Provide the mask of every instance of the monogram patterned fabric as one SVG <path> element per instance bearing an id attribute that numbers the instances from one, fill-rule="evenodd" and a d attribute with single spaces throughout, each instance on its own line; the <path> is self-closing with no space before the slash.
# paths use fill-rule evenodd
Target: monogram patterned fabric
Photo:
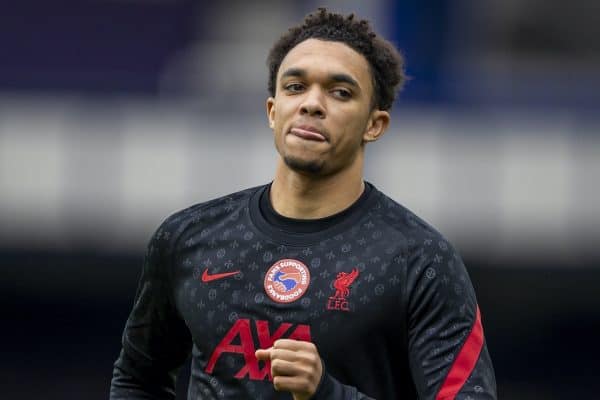
<path id="1" fill-rule="evenodd" d="M 261 210 L 260 199 L 269 186 L 253 188 L 183 210 L 165 220 L 150 242 L 134 305 L 123 335 L 123 348 L 114 369 L 110 398 L 174 398 L 174 381 L 178 367 L 192 354 L 192 368 L 188 399 L 291 399 L 291 394 L 274 391 L 268 364 L 255 359 L 254 350 L 269 347 L 278 337 L 314 341 L 324 362 L 325 373 L 314 399 L 450 399 L 496 399 L 494 373 L 483 336 L 476 299 L 467 272 L 457 252 L 437 231 L 370 185 L 369 189 L 353 207 L 337 216 L 334 224 L 321 224 L 322 229 L 298 232 L 272 225 Z"/>

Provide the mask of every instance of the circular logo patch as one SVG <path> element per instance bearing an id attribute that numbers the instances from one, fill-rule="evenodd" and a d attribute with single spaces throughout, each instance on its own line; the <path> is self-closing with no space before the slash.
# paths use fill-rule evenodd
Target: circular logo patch
<path id="1" fill-rule="evenodd" d="M 272 300 L 279 303 L 290 303 L 296 301 L 304 295 L 309 285 L 310 279 L 310 274 L 308 269 L 305 264 L 297 260 L 291 259 L 283 259 L 278 261 L 270 267 L 265 276 L 264 285 L 265 291 Z"/>

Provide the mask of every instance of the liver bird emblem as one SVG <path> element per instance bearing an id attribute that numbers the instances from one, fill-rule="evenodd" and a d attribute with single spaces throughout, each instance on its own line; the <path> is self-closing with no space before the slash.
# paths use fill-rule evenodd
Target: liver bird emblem
<path id="1" fill-rule="evenodd" d="M 350 273 L 342 272 L 338 273 L 336 278 L 333 284 L 336 290 L 334 297 L 339 298 L 346 298 L 349 294 L 349 287 L 355 280 L 358 276 L 359 272 L 357 268 L 354 268 Z"/>

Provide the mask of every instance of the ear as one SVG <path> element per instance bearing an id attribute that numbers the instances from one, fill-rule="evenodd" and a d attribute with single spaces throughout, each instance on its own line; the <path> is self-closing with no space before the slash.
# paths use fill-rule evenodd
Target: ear
<path id="1" fill-rule="evenodd" d="M 363 135 L 363 143 L 372 142 L 378 140 L 384 134 L 388 127 L 390 122 L 390 117 L 389 112 L 380 110 L 374 110 L 371 114 L 368 123 L 367 127 Z"/>
<path id="2" fill-rule="evenodd" d="M 273 97 L 269 97 L 266 102 L 266 106 L 267 116 L 269 121 L 269 125 L 272 130 L 274 128 L 275 114 L 275 100 Z"/>

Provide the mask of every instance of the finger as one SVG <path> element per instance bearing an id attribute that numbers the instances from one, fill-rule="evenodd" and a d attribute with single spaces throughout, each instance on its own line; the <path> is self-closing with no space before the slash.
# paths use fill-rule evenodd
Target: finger
<path id="1" fill-rule="evenodd" d="M 300 351 L 296 351 L 287 349 L 275 348 L 270 349 L 270 359 L 273 360 L 279 359 L 291 362 L 295 362 L 302 359 L 302 354 Z"/>
<path id="2" fill-rule="evenodd" d="M 302 367 L 293 362 L 285 360 L 279 359 L 272 359 L 271 362 L 271 374 L 273 377 L 280 376 L 303 376 L 307 375 L 307 372 L 302 370 Z"/>
<path id="3" fill-rule="evenodd" d="M 321 360 L 319 355 L 314 346 L 306 349 L 292 350 L 281 348 L 272 348 L 270 357 L 272 361 L 278 359 L 296 363 L 304 369 L 311 368 L 319 370 L 321 369 Z"/>
<path id="4" fill-rule="evenodd" d="M 273 347 L 274 348 L 287 349 L 296 351 L 299 350 L 316 350 L 316 346 L 311 342 L 297 340 L 289 339 L 279 339 L 274 342 Z"/>
<path id="5" fill-rule="evenodd" d="M 267 348 L 269 349 L 260 349 L 255 351 L 255 356 L 258 360 L 267 361 L 271 359 L 271 356 L 272 348 Z"/>

